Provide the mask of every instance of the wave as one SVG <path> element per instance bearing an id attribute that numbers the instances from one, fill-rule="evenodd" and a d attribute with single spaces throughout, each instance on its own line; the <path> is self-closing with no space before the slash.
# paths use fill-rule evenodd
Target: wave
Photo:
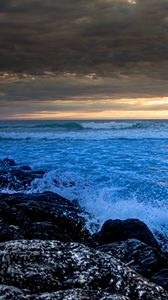
<path id="1" fill-rule="evenodd" d="M 22 131 L 4 132 L 0 131 L 0 141 L 30 141 L 40 141 L 74 140 L 92 141 L 111 140 L 129 140 L 152 139 L 168 139 L 168 130 L 153 129 L 138 129 L 134 130 L 130 129 L 126 129 L 124 130 L 103 130 L 75 131 L 77 132 L 71 131 L 64 131 L 60 132 L 54 131 L 49 132 L 49 131 L 43 132 L 45 131 L 36 132 L 38 131 Z"/>
<path id="2" fill-rule="evenodd" d="M 95 120 L 97 121 L 33 121 L 35 122 L 26 121 L 22 122 L 22 121 L 0 122 L 0 130 L 7 129 L 15 129 L 20 130 L 18 129 L 24 130 L 22 129 L 32 130 L 36 129 L 47 130 L 60 131 L 65 130 L 69 131 L 92 130 L 115 130 L 138 129 L 147 129 L 151 128 L 151 129 L 163 127 L 161 128 L 168 128 L 168 122 L 166 121 L 154 121 L 150 120 L 150 121 L 146 120 L 140 121 L 105 121 Z"/>
<path id="3" fill-rule="evenodd" d="M 149 121 L 107 121 L 103 122 L 97 121 L 98 122 L 91 121 L 93 122 L 85 122 L 81 123 L 84 129 L 101 130 L 101 129 L 106 130 L 117 130 L 136 129 L 153 128 L 159 125 L 155 123 L 157 122 Z"/>
<path id="4" fill-rule="evenodd" d="M 83 213 L 87 221 L 87 226 L 89 230 L 93 232 L 99 228 L 99 230 L 104 222 L 109 219 L 118 219 L 137 218 L 145 222 L 157 237 L 160 236 L 166 239 L 168 232 L 168 213 L 166 200 L 157 201 L 153 201 L 151 196 L 149 195 L 150 200 L 144 197 L 143 200 L 138 199 L 134 191 L 130 194 L 128 198 L 124 198 L 124 191 L 125 187 L 116 185 L 106 186 L 100 183 L 98 185 L 93 181 L 92 176 L 85 177 L 77 173 L 60 168 L 45 173 L 43 177 L 39 179 L 37 178 L 33 181 L 29 189 L 20 191 L 28 194 L 37 193 L 42 193 L 48 191 L 60 194 L 62 196 L 72 201 L 77 200 L 79 201 L 80 205 L 86 213 Z M 1 193 L 16 193 L 18 192 L 8 188 L 1 190 Z"/>
<path id="5" fill-rule="evenodd" d="M 70 130 L 74 131 L 78 130 L 82 130 L 84 129 L 82 125 L 78 122 L 57 122 L 55 123 L 47 123 L 36 125 L 34 125 L 34 128 L 51 129 L 62 130 Z"/>
<path id="6" fill-rule="evenodd" d="M 83 129 L 83 126 L 78 122 L 61 122 L 63 121 L 57 122 L 49 122 L 45 123 L 43 120 L 43 123 L 37 121 L 34 123 L 26 122 L 25 120 L 25 123 L 21 122 L 18 123 L 18 120 L 15 124 L 15 122 L 9 122 L 5 124 L 4 122 L 2 123 L 0 123 L 0 129 L 12 129 L 10 128 L 17 129 L 21 129 L 21 130 L 26 128 L 29 129 L 43 129 L 68 130 L 74 130 L 74 131 Z"/>
<path id="7" fill-rule="evenodd" d="M 40 124 L 32 125 L 33 128 L 49 129 L 58 130 L 76 131 L 81 130 L 122 130 L 133 129 L 131 130 L 138 129 L 146 129 L 150 128 L 153 129 L 162 127 L 164 128 L 168 128 L 168 122 L 164 121 L 165 122 L 149 121 L 82 121 L 59 121 L 55 122 L 51 122 Z"/>
<path id="8" fill-rule="evenodd" d="M 0 141 L 20 141 L 25 140 L 40 141 L 67 140 L 117 140 L 152 139 L 168 139 L 168 122 L 164 121 L 38 121 L 30 123 L 30 121 L 21 122 L 17 122 L 7 123 L 4 122 L 0 123 Z"/>
<path id="9" fill-rule="evenodd" d="M 94 232 L 94 228 L 100 228 L 107 219 L 118 219 L 137 218 L 145 222 L 157 237 L 159 236 L 166 237 L 168 234 L 168 214 L 166 201 L 164 202 L 155 201 L 155 202 L 138 201 L 137 197 L 133 193 L 131 199 L 115 198 L 116 193 L 120 188 L 113 187 L 113 188 L 97 186 L 92 182 L 90 178 L 82 177 L 75 173 L 66 171 L 61 173 L 57 170 L 46 173 L 42 179 L 35 179 L 28 193 L 41 193 L 47 191 L 51 191 L 59 194 L 71 200 L 78 200 L 80 204 L 85 210 L 88 213 L 84 216 L 87 218 L 87 223 L 88 229 Z"/>

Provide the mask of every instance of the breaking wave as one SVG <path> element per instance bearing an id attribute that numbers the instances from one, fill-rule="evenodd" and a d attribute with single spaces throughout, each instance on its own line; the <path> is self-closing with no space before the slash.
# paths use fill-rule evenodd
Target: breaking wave
<path id="1" fill-rule="evenodd" d="M 42 179 L 35 179 L 28 193 L 41 193 L 47 191 L 51 191 L 59 194 L 71 200 L 78 200 L 80 204 L 86 211 L 87 225 L 90 230 L 94 232 L 94 226 L 100 228 L 105 221 L 109 219 L 117 219 L 138 218 L 146 223 L 156 236 L 160 235 L 166 239 L 168 235 L 168 216 L 167 203 L 162 201 L 147 202 L 138 200 L 134 192 L 133 191 L 132 196 L 128 199 L 124 199 L 117 196 L 122 189 L 121 187 L 106 187 L 98 186 L 90 180 L 92 178 L 84 178 L 73 172 L 66 172 L 62 173 L 58 171 L 51 171 L 46 173 Z"/>
<path id="2" fill-rule="evenodd" d="M 5 125 L 4 122 L 0 123 L 0 140 L 55 140 L 59 139 L 86 140 L 97 140 L 120 139 L 137 139 L 154 138 L 152 139 L 168 138 L 168 122 L 150 121 L 82 121 L 72 121 L 74 122 L 66 121 L 61 121 L 35 122 L 31 123 L 27 121 L 25 124 L 17 122 L 11 123 Z"/>
<path id="3" fill-rule="evenodd" d="M 156 234 L 158 233 L 166 238 L 168 235 L 168 211 L 167 207 L 168 191 L 168 122 L 164 121 L 46 121 L 0 122 L 0 158 L 10 157 L 21 163 L 30 165 L 35 169 L 44 169 L 47 173 L 40 179 L 34 180 L 30 189 L 25 192 L 30 193 L 49 191 L 55 192 L 71 200 L 79 200 L 80 204 L 87 212 L 88 227 L 93 229 L 93 224 L 97 224 L 101 226 L 105 220 L 111 218 L 115 219 L 138 218 L 146 223 L 152 231 Z M 5 188 L 2 192 L 16 192 Z"/>

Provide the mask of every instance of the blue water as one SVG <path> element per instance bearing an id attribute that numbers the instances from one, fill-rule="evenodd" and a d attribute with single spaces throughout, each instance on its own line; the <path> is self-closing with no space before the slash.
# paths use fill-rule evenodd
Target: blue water
<path id="1" fill-rule="evenodd" d="M 88 226 L 95 222 L 101 224 L 109 218 L 118 218 L 123 219 L 130 218 L 138 218 L 146 222 L 153 232 L 158 232 L 162 234 L 166 237 L 168 236 L 168 122 L 164 121 L 45 121 L 11 121 L 9 122 L 0 122 L 0 158 L 10 157 L 14 159 L 19 163 L 29 164 L 33 169 L 45 169 L 47 172 L 43 179 L 33 181 L 32 188 L 28 192 L 42 192 L 48 190 L 55 191 L 72 200 L 77 198 L 90 214 L 88 218 Z M 7 190 L 0 192 L 12 192 Z"/>

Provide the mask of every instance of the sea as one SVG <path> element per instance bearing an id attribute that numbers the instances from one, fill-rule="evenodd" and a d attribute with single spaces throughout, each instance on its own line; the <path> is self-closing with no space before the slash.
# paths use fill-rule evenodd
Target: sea
<path id="1" fill-rule="evenodd" d="M 166 240 L 168 236 L 168 121 L 148 120 L 143 121 L 139 120 L 128 121 L 124 120 L 110 121 L 112 120 L 59 121 L 53 120 L 23 121 L 0 121 L 0 159 L 8 157 L 14 159 L 18 164 L 30 165 L 34 170 L 41 169 L 47 171 L 42 179 L 35 179 L 29 189 L 23 192 L 30 193 L 41 193 L 45 191 L 50 191 L 58 193 L 72 201 L 78 200 L 82 208 L 86 211 L 87 225 L 90 230 L 93 231 L 102 226 L 103 222 L 109 219 L 118 219 L 137 218 L 145 222 L 158 238 L 161 236 Z M 11 193 L 16 192 L 8 189 L 0 190 L 1 193 Z"/>

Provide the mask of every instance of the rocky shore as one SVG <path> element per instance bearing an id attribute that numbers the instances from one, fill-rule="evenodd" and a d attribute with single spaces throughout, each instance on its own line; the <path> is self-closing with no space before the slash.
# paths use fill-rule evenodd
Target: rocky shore
<path id="1" fill-rule="evenodd" d="M 40 299 L 50 300 L 54 299 L 77 300 L 106 300 L 168 300 L 168 255 L 160 247 L 152 233 L 144 223 L 137 219 L 119 220 L 107 220 L 99 232 L 92 234 L 86 229 L 86 224 L 79 204 L 64 198 L 57 194 L 49 192 L 41 194 L 27 194 L 22 192 L 29 187 L 35 178 L 40 178 L 44 175 L 44 171 L 34 171 L 28 166 L 19 166 L 12 160 L 6 159 L 0 162 L 0 190 L 7 188 L 17 190 L 19 193 L 8 194 L 0 193 L 0 299 Z"/>

